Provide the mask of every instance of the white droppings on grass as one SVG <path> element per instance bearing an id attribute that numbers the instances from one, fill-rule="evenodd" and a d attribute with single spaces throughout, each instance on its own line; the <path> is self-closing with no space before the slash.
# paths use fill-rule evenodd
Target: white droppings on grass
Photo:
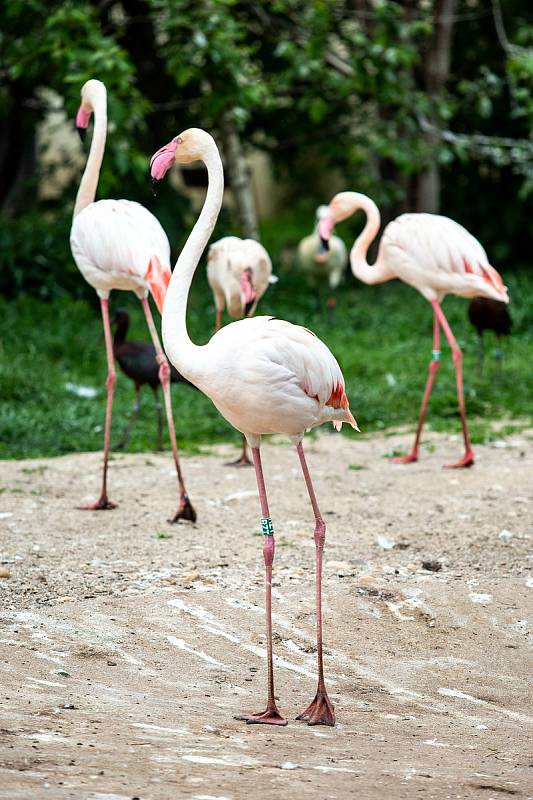
<path id="1" fill-rule="evenodd" d="M 93 387 L 86 386 L 77 384 L 70 382 L 66 382 L 65 387 L 66 391 L 77 396 L 77 397 L 91 399 L 95 398 L 98 394 L 98 390 Z"/>
<path id="2" fill-rule="evenodd" d="M 281 764 L 280 765 L 280 769 L 288 770 L 292 770 L 297 769 L 301 766 L 293 762 L 288 761 Z"/>
<path id="3" fill-rule="evenodd" d="M 492 603 L 492 595 L 487 593 L 482 593 L 470 592 L 469 596 L 472 602 L 477 604 L 486 605 Z"/>
<path id="4" fill-rule="evenodd" d="M 170 644 L 171 644 L 183 651 L 191 654 L 211 665 L 227 669 L 231 668 L 200 650 L 197 650 L 182 639 L 171 635 L 166 637 Z"/>
<path id="5" fill-rule="evenodd" d="M 459 690 L 441 687 L 437 690 L 439 694 L 444 696 L 451 697 L 468 700 L 470 702 L 479 704 L 483 704 L 485 701 L 463 692 Z"/>
<path id="6" fill-rule="evenodd" d="M 241 641 L 235 636 L 219 628 L 216 628 L 209 625 L 201 625 L 200 627 L 205 630 L 213 634 L 213 635 L 220 636 L 226 639 L 231 642 L 237 644 Z"/>
<path id="7" fill-rule="evenodd" d="M 424 744 L 431 746 L 438 747 L 448 747 L 449 745 L 443 742 L 439 742 L 437 739 L 431 739 L 429 740 L 424 740 L 423 743 Z"/>

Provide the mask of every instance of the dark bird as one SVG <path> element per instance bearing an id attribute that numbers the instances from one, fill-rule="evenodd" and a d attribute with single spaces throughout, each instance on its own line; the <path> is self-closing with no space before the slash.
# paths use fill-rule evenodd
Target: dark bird
<path id="1" fill-rule="evenodd" d="M 484 330 L 494 331 L 498 341 L 498 346 L 495 351 L 495 356 L 498 367 L 498 372 L 501 376 L 503 352 L 501 348 L 501 337 L 509 335 L 512 327 L 512 321 L 507 304 L 490 298 L 474 297 L 468 307 L 468 316 L 471 323 L 476 329 L 479 337 L 480 349 L 478 367 L 479 375 L 482 371 L 484 358 Z"/>
<path id="2" fill-rule="evenodd" d="M 121 370 L 134 384 L 136 396 L 135 404 L 121 440 L 116 449 L 125 449 L 132 429 L 137 420 L 140 409 L 140 391 L 143 385 L 150 385 L 154 395 L 157 417 L 157 449 L 162 450 L 162 408 L 159 397 L 159 366 L 156 359 L 156 352 L 152 343 L 144 341 L 127 341 L 127 335 L 129 327 L 129 315 L 126 310 L 120 309 L 114 313 L 111 323 L 114 330 L 113 343 L 113 352 Z M 171 383 L 182 383 L 192 386 L 171 364 Z"/>

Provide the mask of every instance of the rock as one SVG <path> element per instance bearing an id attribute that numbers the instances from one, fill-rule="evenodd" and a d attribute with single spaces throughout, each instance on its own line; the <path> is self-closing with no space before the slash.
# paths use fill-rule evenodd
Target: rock
<path id="1" fill-rule="evenodd" d="M 422 568 L 428 571 L 437 572 L 442 569 L 442 563 L 438 561 L 434 560 L 426 560 L 422 562 Z"/>
<path id="2" fill-rule="evenodd" d="M 7 579 L 11 577 L 11 573 L 8 569 L 4 567 L 0 567 L 0 578 Z"/>

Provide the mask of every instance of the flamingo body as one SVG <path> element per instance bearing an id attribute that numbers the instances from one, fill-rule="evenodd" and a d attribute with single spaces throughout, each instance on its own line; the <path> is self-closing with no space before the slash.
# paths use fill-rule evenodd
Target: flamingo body
<path id="1" fill-rule="evenodd" d="M 305 431 L 326 422 L 332 422 L 338 429 L 345 421 L 356 427 L 356 423 L 348 408 L 343 376 L 337 361 L 325 344 L 308 329 L 272 317 L 262 316 L 231 323 L 215 334 L 208 344 L 210 361 L 218 366 L 215 373 L 210 372 L 203 380 L 201 374 L 189 377 L 213 402 L 222 415 L 236 428 L 244 434 L 252 446 L 262 434 L 284 433 L 299 442 Z"/>
<path id="2" fill-rule="evenodd" d="M 428 301 L 440 300 L 448 293 L 466 297 L 481 296 L 507 302 L 507 293 L 500 276 L 490 264 L 484 249 L 477 239 L 458 223 L 445 216 L 422 213 L 402 214 L 386 227 L 381 241 L 378 258 L 396 277 L 418 289 Z"/>
<path id="3" fill-rule="evenodd" d="M 73 256 L 80 271 L 85 279 L 97 292 L 101 298 L 107 298 L 112 289 L 134 291 L 140 299 L 147 297 L 150 288 L 146 278 L 151 258 L 157 257 L 162 267 L 161 274 L 170 280 L 170 243 L 160 223 L 149 211 L 137 202 L 126 200 L 103 199 L 86 206 L 73 220 L 70 242 Z"/>
<path id="4" fill-rule="evenodd" d="M 252 239 L 243 239 L 233 236 L 228 236 L 211 245 L 208 252 L 207 275 L 209 284 L 213 292 L 217 309 L 221 311 L 226 306 L 229 315 L 234 319 L 253 315 L 260 299 L 268 287 L 272 274 L 272 265 L 268 253 L 260 243 Z M 245 270 L 250 270 L 255 296 L 248 309 L 242 289 L 241 276 Z"/>
<path id="5" fill-rule="evenodd" d="M 318 228 L 320 221 L 328 212 L 328 206 L 319 206 L 316 213 L 316 224 L 313 233 L 303 238 L 298 245 L 298 265 L 305 275 L 310 286 L 316 288 L 326 283 L 331 290 L 335 290 L 340 284 L 348 262 L 348 255 L 346 246 L 341 238 L 330 234 L 326 250 L 320 236 Z"/>

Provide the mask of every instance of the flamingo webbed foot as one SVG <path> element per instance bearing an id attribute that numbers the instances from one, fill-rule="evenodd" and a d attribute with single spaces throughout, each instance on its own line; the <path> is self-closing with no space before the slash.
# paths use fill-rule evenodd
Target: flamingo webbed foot
<path id="1" fill-rule="evenodd" d="M 474 465 L 475 461 L 474 452 L 469 448 L 458 462 L 454 463 L 450 463 L 443 465 L 443 468 L 448 469 L 468 468 Z"/>
<path id="2" fill-rule="evenodd" d="M 335 717 L 333 705 L 329 699 L 327 692 L 325 690 L 318 690 L 313 702 L 295 719 L 306 721 L 309 726 L 318 725 L 335 726 Z"/>
<path id="3" fill-rule="evenodd" d="M 262 712 L 255 713 L 248 715 L 239 715 L 234 717 L 235 719 L 246 722 L 246 724 L 265 724 L 282 726 L 286 726 L 288 722 L 280 713 L 275 705 L 269 706 Z"/>
<path id="4" fill-rule="evenodd" d="M 394 457 L 391 460 L 392 463 L 397 463 L 402 464 L 413 463 L 418 461 L 418 451 L 413 451 L 407 455 Z"/>
<path id="5" fill-rule="evenodd" d="M 189 499 L 187 494 L 184 494 L 181 498 L 179 507 L 176 513 L 172 519 L 168 520 L 169 524 L 178 523 L 181 519 L 195 523 L 197 519 L 197 514 Z"/>
<path id="6" fill-rule="evenodd" d="M 237 467 L 253 467 L 253 463 L 248 457 L 246 453 L 243 453 L 237 460 L 230 462 L 226 462 L 224 466 Z"/>
<path id="7" fill-rule="evenodd" d="M 117 504 L 109 500 L 106 495 L 102 495 L 99 500 L 94 503 L 87 504 L 77 507 L 81 510 L 112 510 L 117 508 Z"/>

